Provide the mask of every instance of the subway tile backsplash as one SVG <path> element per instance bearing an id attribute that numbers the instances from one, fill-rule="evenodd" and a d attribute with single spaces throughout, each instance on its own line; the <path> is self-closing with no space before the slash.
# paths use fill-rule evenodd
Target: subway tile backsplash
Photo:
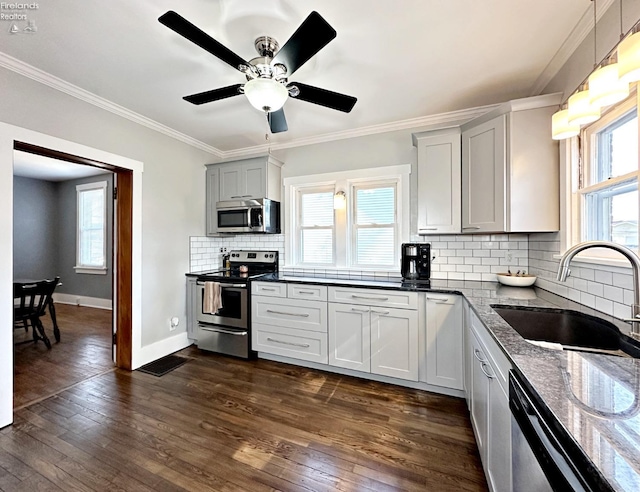
<path id="1" fill-rule="evenodd" d="M 496 281 L 496 273 L 510 270 L 515 273 L 519 270 L 528 272 L 537 276 L 536 286 L 610 315 L 620 318 L 628 317 L 633 299 L 633 284 L 631 270 L 627 268 L 581 264 L 574 262 L 571 266 L 571 275 L 566 282 L 557 282 L 556 277 L 559 261 L 556 257 L 560 252 L 559 233 L 537 233 L 531 234 L 444 235 L 440 236 L 415 236 L 410 239 L 415 242 L 429 242 L 432 247 L 432 279 L 491 281 Z M 214 270 L 222 267 L 222 254 L 219 248 L 236 249 L 260 249 L 277 250 L 279 254 L 279 268 L 282 273 L 301 276 L 308 274 L 323 275 L 335 277 L 370 279 L 399 278 L 400 272 L 316 269 L 287 268 L 284 235 L 240 235 L 236 236 L 214 237 L 195 236 L 190 238 L 190 272 Z"/>
<path id="2" fill-rule="evenodd" d="M 559 233 L 538 233 L 529 235 L 529 260 L 531 273 L 537 275 L 536 285 L 551 292 L 610 315 L 620 318 L 629 317 L 631 312 L 630 306 L 633 300 L 633 287 L 632 274 L 629 268 L 614 267 L 579 263 L 574 259 L 570 267 L 571 273 L 566 282 L 558 282 L 556 278 L 559 263 L 559 259 L 555 258 L 560 252 L 560 244 Z"/>

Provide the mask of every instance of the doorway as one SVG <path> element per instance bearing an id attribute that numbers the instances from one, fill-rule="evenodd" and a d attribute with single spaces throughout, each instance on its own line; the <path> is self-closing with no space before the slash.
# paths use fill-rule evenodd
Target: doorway
<path id="1" fill-rule="evenodd" d="M 114 219 L 113 232 L 113 270 L 114 274 L 113 291 L 113 311 L 115 355 L 114 359 L 116 367 L 127 369 L 132 369 L 132 267 L 132 240 L 133 172 L 129 169 L 122 168 L 109 163 L 52 149 L 21 141 L 14 141 L 14 150 L 81 165 L 91 166 L 109 171 L 115 174 L 116 190 L 113 215 Z"/>

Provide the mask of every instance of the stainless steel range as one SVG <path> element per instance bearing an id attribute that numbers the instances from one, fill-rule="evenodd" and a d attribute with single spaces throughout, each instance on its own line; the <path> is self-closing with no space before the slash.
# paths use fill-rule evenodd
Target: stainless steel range
<path id="1" fill-rule="evenodd" d="M 230 268 L 200 274 L 197 279 L 197 346 L 202 349 L 239 357 L 248 358 L 252 355 L 249 310 L 250 304 L 249 300 L 250 292 L 248 288 L 249 280 L 258 278 L 266 274 L 277 272 L 278 268 L 278 251 L 233 251 L 229 253 Z M 222 305 L 215 313 L 205 313 L 204 308 L 205 282 L 219 282 Z"/>

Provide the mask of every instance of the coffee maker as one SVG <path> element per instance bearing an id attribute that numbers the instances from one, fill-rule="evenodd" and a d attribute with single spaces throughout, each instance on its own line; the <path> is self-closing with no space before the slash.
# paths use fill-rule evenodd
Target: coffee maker
<path id="1" fill-rule="evenodd" d="M 401 247 L 401 272 L 403 279 L 411 281 L 428 281 L 430 277 L 430 269 L 431 255 L 429 243 L 403 243 Z"/>

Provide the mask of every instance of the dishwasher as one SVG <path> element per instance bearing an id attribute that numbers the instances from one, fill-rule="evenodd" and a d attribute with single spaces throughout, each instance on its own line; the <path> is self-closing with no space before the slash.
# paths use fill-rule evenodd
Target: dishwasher
<path id="1" fill-rule="evenodd" d="M 512 442 L 512 479 L 514 492 L 560 492 L 602 491 L 613 490 L 605 480 L 599 478 L 594 470 L 588 471 L 593 467 L 579 449 L 570 450 L 559 441 L 557 434 L 535 403 L 535 399 L 528 390 L 526 384 L 517 373 L 512 370 L 509 375 L 509 405 L 511 412 Z"/>

